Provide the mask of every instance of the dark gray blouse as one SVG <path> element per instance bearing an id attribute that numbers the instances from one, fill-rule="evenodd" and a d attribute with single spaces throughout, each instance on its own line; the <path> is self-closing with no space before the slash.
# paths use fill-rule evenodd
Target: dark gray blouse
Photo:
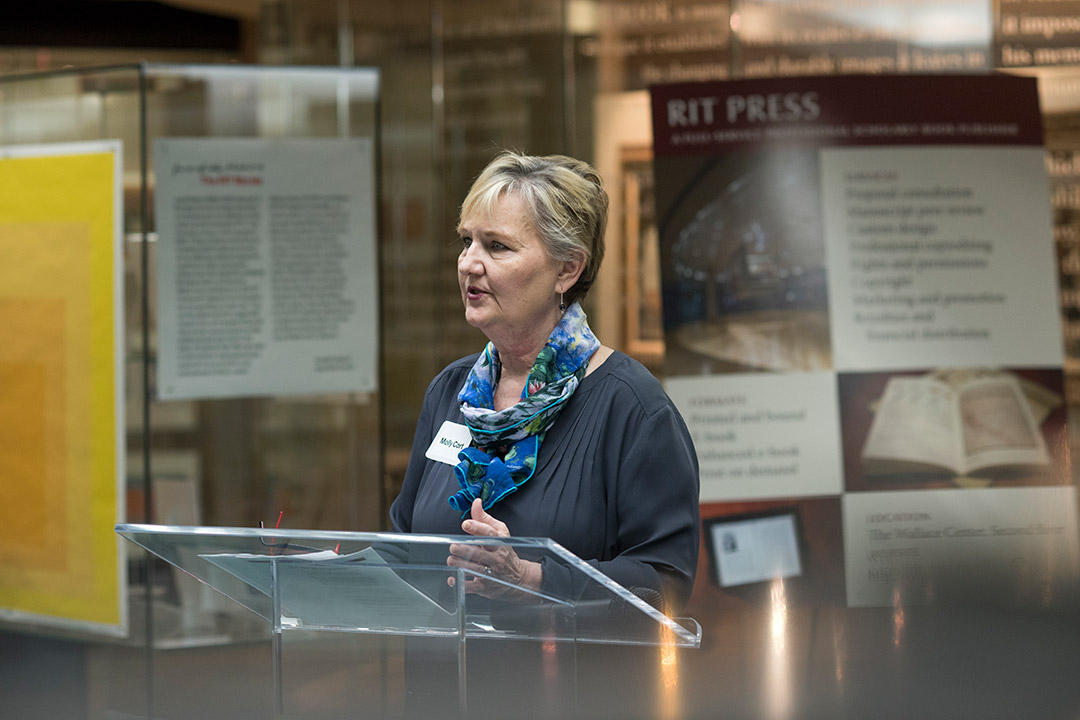
<path id="1" fill-rule="evenodd" d="M 698 466 L 692 442 L 684 422 L 659 383 L 643 365 L 618 351 L 583 380 L 542 442 L 535 473 L 524 485 L 488 510 L 518 537 L 550 537 L 626 588 L 644 587 L 660 590 L 676 612 L 689 598 L 696 568 L 699 543 Z M 456 396 L 477 356 L 472 354 L 449 365 L 429 384 L 417 426 L 410 459 L 401 492 L 390 508 L 394 531 L 462 535 L 460 514 L 446 500 L 459 489 L 451 465 L 426 459 L 425 453 L 445 420 L 463 423 Z M 544 563 L 543 590 L 558 596 L 575 596 L 568 570 L 555 564 Z"/>

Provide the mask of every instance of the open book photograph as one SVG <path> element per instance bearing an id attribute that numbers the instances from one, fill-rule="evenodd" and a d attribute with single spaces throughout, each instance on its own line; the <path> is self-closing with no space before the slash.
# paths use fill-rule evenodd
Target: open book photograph
<path id="1" fill-rule="evenodd" d="M 1054 476 L 1065 465 L 1055 461 L 1054 453 L 1064 452 L 1064 402 L 1061 373 L 1053 370 L 1016 371 L 985 368 L 940 369 L 916 374 L 874 374 L 852 375 L 839 379 L 847 490 L 885 489 L 899 485 L 925 487 L 984 487 L 990 485 L 1049 485 L 1068 481 Z"/>

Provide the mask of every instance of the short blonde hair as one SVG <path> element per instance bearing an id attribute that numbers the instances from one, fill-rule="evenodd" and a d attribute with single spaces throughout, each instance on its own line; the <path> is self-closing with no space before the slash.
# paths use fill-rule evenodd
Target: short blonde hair
<path id="1" fill-rule="evenodd" d="M 598 172 L 587 163 L 564 155 L 531 156 L 505 150 L 494 158 L 476 179 L 461 206 L 460 218 L 490 215 L 498 199 L 505 193 L 514 192 L 523 200 L 531 216 L 528 220 L 543 242 L 550 256 L 560 263 L 584 256 L 584 268 L 576 284 L 564 294 L 568 305 L 582 299 L 595 281 L 604 253 L 604 236 L 607 222 L 608 196 Z"/>

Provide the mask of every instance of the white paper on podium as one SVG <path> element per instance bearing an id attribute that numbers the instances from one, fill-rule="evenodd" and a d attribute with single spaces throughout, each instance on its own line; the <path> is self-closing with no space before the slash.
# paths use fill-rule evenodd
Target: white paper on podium
<path id="1" fill-rule="evenodd" d="M 289 615 L 283 624 L 306 627 L 330 627 L 375 631 L 433 630 L 456 628 L 455 616 L 401 577 L 374 549 L 370 547 L 355 553 L 340 555 L 330 550 L 296 555 L 279 555 L 240 553 L 203 554 L 199 556 L 268 596 L 272 594 L 272 564 L 276 564 L 283 615 Z"/>

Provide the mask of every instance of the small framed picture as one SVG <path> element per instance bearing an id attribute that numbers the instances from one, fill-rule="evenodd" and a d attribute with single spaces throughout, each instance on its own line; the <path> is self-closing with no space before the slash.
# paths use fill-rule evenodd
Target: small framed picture
<path id="1" fill-rule="evenodd" d="M 712 577 L 718 586 L 725 588 L 801 576 L 803 572 L 803 563 L 798 512 L 796 507 L 757 513 L 711 518 L 704 520 L 706 541 L 711 561 Z"/>

